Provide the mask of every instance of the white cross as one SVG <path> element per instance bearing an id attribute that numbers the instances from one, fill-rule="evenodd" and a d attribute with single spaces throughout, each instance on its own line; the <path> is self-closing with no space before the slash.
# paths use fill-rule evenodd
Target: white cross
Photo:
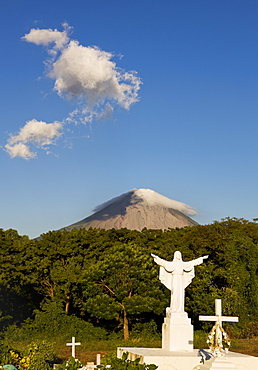
<path id="1" fill-rule="evenodd" d="M 222 339 L 222 331 L 221 333 L 220 326 L 222 329 L 222 322 L 238 322 L 238 317 L 224 316 L 222 316 L 222 308 L 221 299 L 215 299 L 215 316 L 199 316 L 199 320 L 202 321 L 213 321 L 218 323 L 219 325 L 216 330 L 216 343 L 217 341 Z"/>
<path id="2" fill-rule="evenodd" d="M 72 337 L 72 343 L 66 343 L 67 346 L 72 346 L 72 357 L 76 358 L 75 357 L 75 346 L 77 345 L 81 345 L 81 343 L 79 342 L 76 343 L 75 341 L 75 337 Z"/>

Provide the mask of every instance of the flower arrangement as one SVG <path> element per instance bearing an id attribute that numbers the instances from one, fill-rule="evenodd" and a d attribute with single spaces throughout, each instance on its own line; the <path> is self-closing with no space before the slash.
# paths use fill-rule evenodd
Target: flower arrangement
<path id="1" fill-rule="evenodd" d="M 216 323 L 211 330 L 208 336 L 207 343 L 208 344 L 211 351 L 213 353 L 216 355 L 220 355 L 224 353 L 227 353 L 231 344 L 230 339 L 225 331 L 219 323 L 220 322 L 216 322 Z"/>

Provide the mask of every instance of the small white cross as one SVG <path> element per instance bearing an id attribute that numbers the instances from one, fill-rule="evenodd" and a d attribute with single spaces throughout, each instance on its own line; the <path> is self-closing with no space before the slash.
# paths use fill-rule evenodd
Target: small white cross
<path id="1" fill-rule="evenodd" d="M 76 344 L 75 339 L 75 337 L 72 337 L 72 343 L 66 343 L 67 346 L 72 346 L 72 357 L 76 358 L 75 357 L 75 346 L 77 345 L 81 345 L 81 342 L 77 342 Z"/>
<path id="2" fill-rule="evenodd" d="M 199 320 L 202 321 L 213 321 L 218 323 L 219 325 L 216 330 L 216 343 L 217 341 L 222 339 L 222 333 L 220 329 L 220 326 L 222 329 L 222 322 L 238 322 L 238 317 L 224 316 L 222 316 L 222 308 L 221 299 L 215 299 L 215 315 L 217 316 L 199 316 Z"/>

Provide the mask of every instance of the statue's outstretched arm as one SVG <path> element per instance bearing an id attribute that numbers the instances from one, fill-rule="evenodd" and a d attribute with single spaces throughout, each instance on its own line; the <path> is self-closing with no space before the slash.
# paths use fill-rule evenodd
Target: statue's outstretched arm
<path id="1" fill-rule="evenodd" d="M 195 266 L 198 265 L 202 264 L 205 258 L 206 259 L 210 256 L 206 255 L 201 257 L 200 257 L 196 259 L 193 261 Z"/>
<path id="2" fill-rule="evenodd" d="M 159 265 L 160 265 L 159 261 L 160 263 L 160 258 L 156 255 L 155 254 L 151 254 L 151 255 L 154 259 L 154 262 L 158 264 Z"/>
<path id="3" fill-rule="evenodd" d="M 155 254 L 151 254 L 151 255 L 154 259 L 154 262 L 160 266 L 161 266 L 167 261 L 165 261 L 156 255 Z"/>
<path id="4" fill-rule="evenodd" d="M 203 263 L 204 259 L 206 259 L 210 256 L 206 255 L 204 256 L 203 256 L 188 262 L 183 262 L 184 266 L 184 270 L 186 271 L 190 271 L 194 266 L 197 266 Z"/>

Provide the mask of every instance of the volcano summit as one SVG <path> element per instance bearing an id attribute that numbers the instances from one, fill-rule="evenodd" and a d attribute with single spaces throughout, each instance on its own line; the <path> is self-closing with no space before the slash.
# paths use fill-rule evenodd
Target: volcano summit
<path id="1" fill-rule="evenodd" d="M 133 189 L 98 206 L 92 211 L 94 212 L 91 216 L 64 228 L 71 231 L 74 228 L 83 228 L 87 229 L 91 228 L 110 229 L 119 229 L 124 228 L 141 231 L 143 228 L 152 229 L 158 229 L 181 228 L 187 226 L 194 226 L 199 224 L 187 216 L 190 215 L 197 215 L 193 208 L 185 204 L 168 198 L 150 189 Z"/>

